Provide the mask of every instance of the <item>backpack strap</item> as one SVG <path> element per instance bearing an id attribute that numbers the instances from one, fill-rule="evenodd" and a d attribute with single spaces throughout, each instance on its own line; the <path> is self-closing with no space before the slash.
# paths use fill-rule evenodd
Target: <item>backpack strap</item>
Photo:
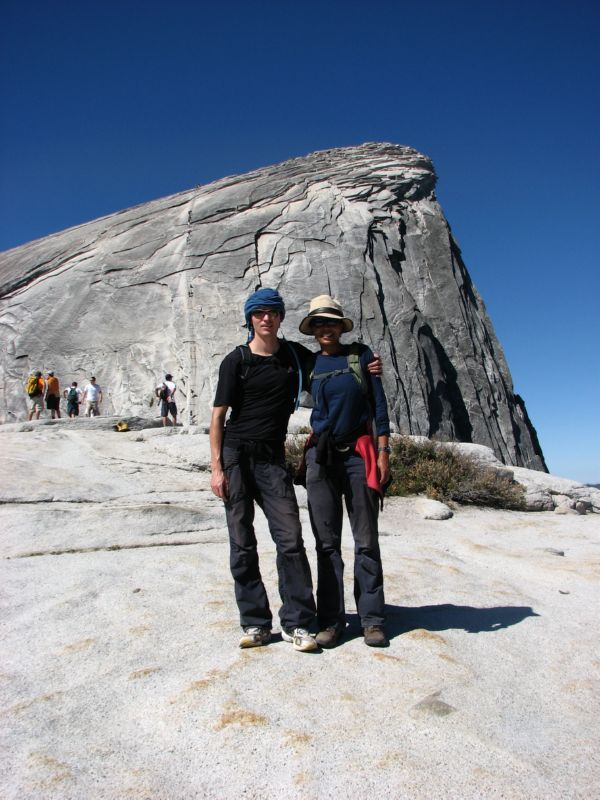
<path id="1" fill-rule="evenodd" d="M 348 347 L 348 353 L 346 357 L 347 362 L 347 366 L 343 368 L 321 373 L 315 374 L 314 369 L 316 358 L 316 353 L 309 374 L 309 386 L 315 378 L 316 379 L 325 380 L 343 374 L 351 374 L 357 381 L 364 396 L 369 394 L 369 387 L 360 362 L 360 357 L 362 346 L 357 342 L 353 342 Z"/>
<path id="2" fill-rule="evenodd" d="M 242 363 L 242 369 L 240 373 L 240 377 L 242 381 L 246 380 L 251 369 L 253 365 L 252 359 L 252 355 L 249 346 L 246 344 L 242 345 L 238 345 L 237 348 L 241 355 Z"/>
<path id="3" fill-rule="evenodd" d="M 295 362 L 298 375 L 298 387 L 297 394 L 294 406 L 294 413 L 299 407 L 301 394 L 303 390 L 303 377 L 302 368 L 299 357 L 293 344 L 284 339 L 286 345 L 293 355 L 293 359 Z"/>
<path id="4" fill-rule="evenodd" d="M 365 351 L 367 345 L 357 342 L 350 343 L 350 350 L 348 358 L 348 364 L 359 384 L 363 394 L 369 404 L 371 412 L 371 416 L 375 417 L 375 407 L 376 407 L 372 384 L 370 377 L 366 375 L 362 367 L 360 359 L 361 354 Z"/>
<path id="5" fill-rule="evenodd" d="M 363 395 L 367 396 L 369 392 L 369 387 L 360 362 L 361 346 L 358 342 L 352 342 L 349 347 L 348 362 L 348 366 L 353 375 L 360 385 Z"/>

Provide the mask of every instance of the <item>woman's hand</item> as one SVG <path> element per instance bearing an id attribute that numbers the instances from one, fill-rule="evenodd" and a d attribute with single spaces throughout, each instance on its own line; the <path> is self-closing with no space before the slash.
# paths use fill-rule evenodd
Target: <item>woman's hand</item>
<path id="1" fill-rule="evenodd" d="M 390 454 L 384 451 L 379 451 L 377 459 L 378 476 L 381 484 L 383 486 L 387 483 L 390 477 Z"/>

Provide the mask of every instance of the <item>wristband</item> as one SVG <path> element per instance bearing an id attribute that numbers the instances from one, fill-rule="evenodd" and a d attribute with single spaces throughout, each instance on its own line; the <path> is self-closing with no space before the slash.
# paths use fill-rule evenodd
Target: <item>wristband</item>
<path id="1" fill-rule="evenodd" d="M 380 447 L 377 447 L 377 451 L 378 453 L 383 452 L 390 454 L 391 454 L 392 450 L 391 446 L 388 445 Z"/>

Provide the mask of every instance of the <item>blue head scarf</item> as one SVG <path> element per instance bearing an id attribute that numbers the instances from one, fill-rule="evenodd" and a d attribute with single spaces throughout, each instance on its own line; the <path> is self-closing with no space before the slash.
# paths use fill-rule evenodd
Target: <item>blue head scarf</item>
<path id="1" fill-rule="evenodd" d="M 269 288 L 263 288 L 256 291 L 247 298 L 244 307 L 244 314 L 246 326 L 249 330 L 248 342 L 253 338 L 254 334 L 251 322 L 251 315 L 253 311 L 263 308 L 272 308 L 278 310 L 282 322 L 285 317 L 285 307 L 283 299 L 277 291 Z"/>
<path id="2" fill-rule="evenodd" d="M 285 319 L 285 307 L 283 299 L 277 291 L 269 288 L 263 288 L 256 291 L 249 296 L 244 306 L 244 314 L 246 322 L 246 326 L 249 331 L 247 342 L 250 342 L 254 336 L 254 330 L 251 323 L 251 316 L 252 312 L 258 309 L 275 309 L 279 311 L 280 320 Z M 294 411 L 298 409 L 303 388 L 302 379 L 302 371 L 299 359 L 295 349 L 290 346 L 290 350 L 295 362 L 298 373 L 298 390 L 294 407 Z"/>

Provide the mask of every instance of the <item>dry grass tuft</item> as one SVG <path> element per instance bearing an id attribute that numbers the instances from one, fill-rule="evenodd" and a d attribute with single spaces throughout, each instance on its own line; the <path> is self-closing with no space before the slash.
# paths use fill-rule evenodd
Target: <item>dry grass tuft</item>
<path id="1" fill-rule="evenodd" d="M 286 442 L 286 464 L 294 478 L 298 474 L 298 470 L 302 461 L 303 457 L 305 443 L 308 437 L 306 434 L 297 434 L 293 435 L 288 435 Z"/>
<path id="2" fill-rule="evenodd" d="M 524 510 L 524 488 L 513 480 L 507 473 L 477 464 L 451 447 L 439 445 L 433 442 L 417 443 L 406 437 L 400 437 L 392 442 L 391 462 L 393 478 L 387 494 L 402 496 L 420 494 L 445 502 L 450 501 L 505 509 Z"/>

